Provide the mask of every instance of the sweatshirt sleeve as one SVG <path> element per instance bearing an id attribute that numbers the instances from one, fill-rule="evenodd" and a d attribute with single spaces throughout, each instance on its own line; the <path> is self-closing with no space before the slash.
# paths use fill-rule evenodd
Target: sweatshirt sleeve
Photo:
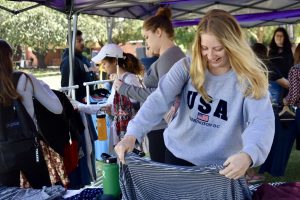
<path id="1" fill-rule="evenodd" d="M 134 99 L 140 102 L 144 102 L 150 94 L 156 90 L 156 88 L 147 88 L 139 87 L 137 86 L 124 83 L 123 83 L 119 89 L 119 93 L 122 95 L 126 96 L 132 99 Z"/>
<path id="2" fill-rule="evenodd" d="M 29 75 L 30 79 L 32 80 L 33 86 L 33 94 L 36 99 L 50 111 L 56 114 L 58 114 L 62 113 L 63 110 L 62 105 L 60 101 L 53 91 L 51 90 L 47 84 L 40 81 L 33 76 L 31 75 Z"/>
<path id="3" fill-rule="evenodd" d="M 258 100 L 257 99 L 246 97 L 244 104 L 243 110 L 244 120 L 246 127 L 242 135 L 243 143 L 243 152 L 249 154 L 253 162 L 251 167 L 255 167 L 261 165 L 266 159 L 270 151 L 272 144 L 274 136 L 275 130 L 275 120 L 273 111 L 270 99 L 269 94 Z"/>
<path id="4" fill-rule="evenodd" d="M 186 69 L 183 65 L 186 59 L 182 59 L 176 63 L 166 75 L 162 77 L 158 84 L 158 88 L 149 96 L 136 115 L 128 124 L 127 131 L 126 135 L 132 135 L 136 137 L 140 143 L 142 138 L 142 137 L 161 121 L 164 115 L 172 105 L 176 98 L 176 96 L 180 94 L 185 83 L 188 81 L 189 75 Z"/>
<path id="5" fill-rule="evenodd" d="M 130 74 L 125 78 L 124 83 L 125 83 L 129 85 L 131 85 L 142 88 L 142 85 L 138 77 L 134 74 Z M 136 103 L 140 101 L 135 100 L 137 99 L 131 98 L 129 96 L 129 98 L 132 103 Z"/>

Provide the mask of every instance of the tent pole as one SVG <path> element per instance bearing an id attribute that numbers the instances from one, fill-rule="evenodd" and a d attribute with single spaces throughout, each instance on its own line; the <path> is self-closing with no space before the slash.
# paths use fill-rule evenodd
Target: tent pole
<path id="1" fill-rule="evenodd" d="M 71 50 L 72 54 L 72 78 L 71 76 L 72 83 L 72 87 L 74 84 L 74 71 L 75 55 L 75 50 L 76 40 L 77 24 L 78 18 L 78 14 L 74 14 L 73 17 L 73 27 L 72 44 L 72 52 Z M 72 98 L 75 99 L 75 90 L 72 90 Z"/>
<path id="2" fill-rule="evenodd" d="M 73 86 L 73 62 L 72 53 L 73 47 L 72 49 L 73 40 L 71 40 L 72 36 L 71 23 L 72 25 L 72 16 L 69 16 L 68 19 L 68 37 L 69 59 L 69 86 Z M 73 89 L 68 91 L 68 95 L 72 97 L 71 98 L 75 99 L 75 92 L 72 91 L 74 91 Z"/>

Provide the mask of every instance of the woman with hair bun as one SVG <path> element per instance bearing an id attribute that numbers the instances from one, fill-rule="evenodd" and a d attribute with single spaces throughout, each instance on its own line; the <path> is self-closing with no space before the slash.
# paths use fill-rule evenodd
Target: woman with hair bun
<path id="1" fill-rule="evenodd" d="M 150 67 L 145 74 L 143 81 L 146 88 L 142 88 L 127 84 L 119 80 L 114 81 L 114 85 L 115 89 L 121 94 L 131 98 L 135 99 L 140 102 L 145 102 L 148 96 L 158 87 L 158 83 L 162 76 L 164 76 L 171 68 L 175 63 L 185 56 L 185 55 L 179 47 L 175 45 L 174 40 L 174 30 L 171 21 L 171 10 L 168 8 L 159 8 L 155 16 L 151 17 L 144 22 L 142 30 L 142 33 L 146 41 L 147 48 L 154 53 L 159 55 L 159 57 Z M 159 162 L 164 162 L 164 160 L 166 149 L 164 142 L 163 135 L 164 130 L 167 126 L 167 123 L 162 119 L 160 123 L 154 127 L 152 129 L 147 135 L 149 140 L 149 151 L 151 160 Z"/>

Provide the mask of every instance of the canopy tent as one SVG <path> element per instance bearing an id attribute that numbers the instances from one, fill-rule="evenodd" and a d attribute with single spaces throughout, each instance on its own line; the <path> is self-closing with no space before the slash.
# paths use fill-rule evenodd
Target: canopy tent
<path id="1" fill-rule="evenodd" d="M 43 5 L 61 12 L 68 15 L 69 25 L 69 31 L 68 29 L 69 38 L 73 38 L 69 43 L 70 54 L 69 58 L 70 62 L 70 71 L 69 86 L 73 86 L 73 70 L 74 56 L 75 36 L 75 31 L 77 28 L 77 17 L 79 13 L 111 17 L 119 17 L 135 19 L 144 19 L 154 15 L 159 6 L 166 6 L 172 9 L 172 18 L 174 26 L 185 26 L 196 25 L 204 15 L 208 11 L 215 8 L 226 10 L 236 17 L 242 27 L 250 27 L 298 23 L 300 20 L 300 0 L 237 0 L 233 2 L 232 0 L 221 0 L 217 1 L 211 0 L 26 0 L 29 2 L 35 2 L 35 5 L 19 10 L 11 10 L 0 5 L 0 8 L 15 14 Z M 71 29 L 72 19 L 74 24 L 73 33 L 73 37 L 71 37 Z M 23 2 L 23 0 L 10 0 L 13 1 Z M 74 97 L 74 89 L 71 96 Z"/>
<path id="2" fill-rule="evenodd" d="M 181 26 L 196 25 L 207 11 L 216 8 L 221 8 L 235 15 L 242 27 L 266 26 L 273 25 L 298 23 L 300 19 L 300 0 L 239 0 L 235 1 L 229 0 L 221 0 L 217 1 L 211 0 L 27 0 L 30 2 L 35 2 L 39 5 L 44 5 L 51 8 L 70 15 L 81 13 L 95 15 L 111 17 L 121 17 L 135 19 L 144 19 L 154 14 L 159 6 L 167 6 L 172 9 L 174 26 Z M 22 1 L 20 0 L 12 0 L 15 1 Z"/>

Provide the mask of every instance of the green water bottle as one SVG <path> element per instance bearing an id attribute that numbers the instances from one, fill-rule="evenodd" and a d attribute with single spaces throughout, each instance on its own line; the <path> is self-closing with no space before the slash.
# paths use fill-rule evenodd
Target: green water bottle
<path id="1" fill-rule="evenodd" d="M 102 174 L 103 176 L 103 191 L 105 195 L 111 195 L 115 197 L 115 198 L 119 198 L 121 193 L 119 182 L 119 166 L 117 162 L 117 158 L 115 157 L 110 156 L 109 154 L 103 153 L 102 152 L 101 156 L 103 160 Z"/>

